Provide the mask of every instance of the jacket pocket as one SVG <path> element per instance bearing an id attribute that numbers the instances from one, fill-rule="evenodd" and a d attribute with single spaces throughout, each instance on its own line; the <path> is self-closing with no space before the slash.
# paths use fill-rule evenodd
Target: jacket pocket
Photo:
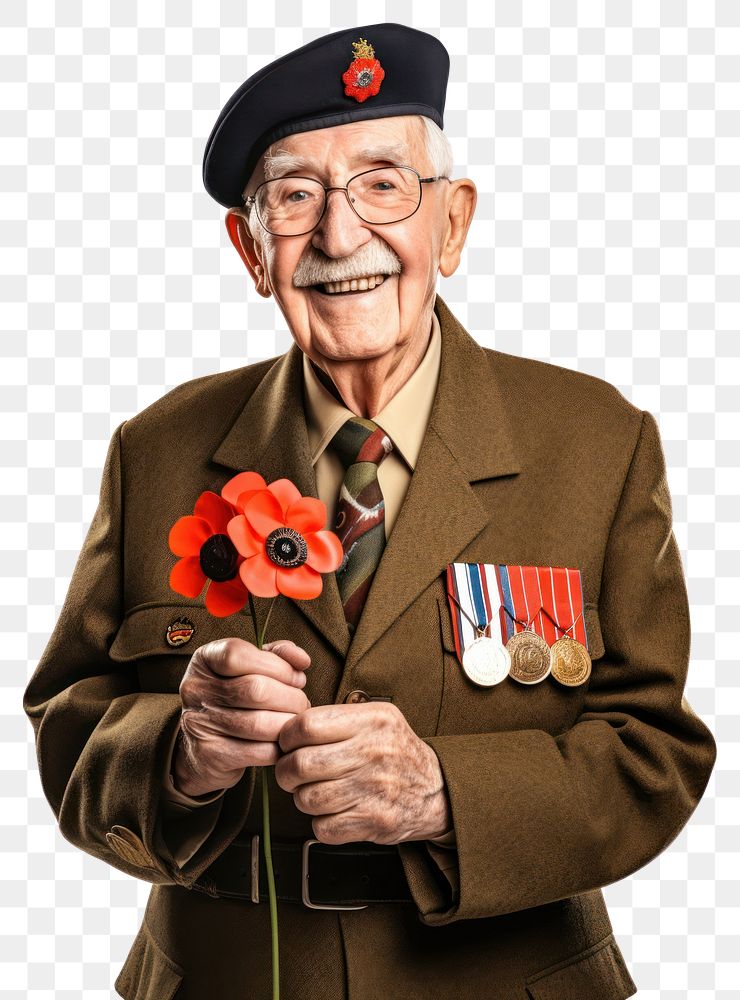
<path id="1" fill-rule="evenodd" d="M 254 641 L 254 630 L 250 614 L 221 618 L 211 615 L 206 608 L 192 605 L 151 603 L 136 606 L 127 612 L 109 649 L 109 657 L 118 662 L 131 662 L 143 657 L 169 655 L 186 655 L 190 657 L 196 648 L 212 640 L 232 636 Z"/>
<path id="2" fill-rule="evenodd" d="M 440 594 L 438 598 L 439 626 L 443 665 L 443 677 L 440 712 L 435 735 L 475 733 L 538 728 L 553 734 L 565 731 L 575 723 L 581 711 L 589 682 L 569 688 L 548 677 L 535 684 L 522 684 L 510 677 L 489 688 L 479 687 L 468 678 L 457 655 L 451 615 L 446 595 Z M 597 605 L 589 602 L 584 608 L 588 648 L 595 672 L 599 669 L 596 661 L 605 654 Z"/>
<path id="3" fill-rule="evenodd" d="M 637 988 L 626 966 L 620 949 L 612 933 L 606 938 L 575 956 L 540 971 L 526 979 L 525 984 L 528 996 L 533 1000 L 625 1000 L 637 993 Z"/>
<path id="4" fill-rule="evenodd" d="M 254 629 L 249 614 L 221 618 L 211 615 L 205 608 L 186 604 L 150 603 L 136 606 L 127 612 L 108 650 L 109 658 L 118 663 L 128 664 L 137 671 L 141 690 L 176 694 L 191 657 L 197 648 L 213 640 L 233 636 L 255 642 Z"/>
<path id="5" fill-rule="evenodd" d="M 183 970 L 162 951 L 152 937 L 144 921 L 141 926 L 121 971 L 115 982 L 115 990 L 126 1000 L 173 1000 L 183 978 Z"/>

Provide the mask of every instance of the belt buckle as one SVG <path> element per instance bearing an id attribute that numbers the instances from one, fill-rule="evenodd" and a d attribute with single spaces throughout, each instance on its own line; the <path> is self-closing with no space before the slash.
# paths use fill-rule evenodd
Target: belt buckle
<path id="1" fill-rule="evenodd" d="M 367 908 L 368 904 L 354 905 L 328 904 L 318 904 L 311 901 L 309 894 L 309 854 L 311 845 L 321 842 L 316 839 L 308 839 L 303 843 L 302 854 L 302 870 L 301 879 L 302 901 L 306 907 L 315 909 L 334 910 L 356 910 Z"/>

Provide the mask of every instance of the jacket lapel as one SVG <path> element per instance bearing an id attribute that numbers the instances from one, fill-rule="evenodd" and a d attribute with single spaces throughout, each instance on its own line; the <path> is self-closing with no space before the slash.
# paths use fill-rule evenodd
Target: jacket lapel
<path id="1" fill-rule="evenodd" d="M 317 497 L 316 480 L 311 460 L 303 401 L 302 352 L 296 343 L 271 367 L 212 456 L 213 461 L 237 471 L 253 470 L 260 473 L 268 483 L 280 478 L 289 478 L 304 496 Z M 344 659 L 348 650 L 350 639 L 335 574 L 324 574 L 321 594 L 313 600 L 296 600 L 281 596 L 280 601 L 291 600 Z M 254 598 L 258 605 L 269 603 L 269 599 Z"/>
<path id="2" fill-rule="evenodd" d="M 517 473 L 521 470 L 501 388 L 487 354 L 458 322 L 438 295 L 434 306 L 442 329 L 440 375 L 432 412 L 409 489 L 383 553 L 354 637 L 351 642 L 334 573 L 325 575 L 322 594 L 314 600 L 293 602 L 345 660 L 345 673 L 354 666 L 415 599 L 484 528 L 492 516 L 470 487 L 473 482 Z M 255 470 L 268 481 L 289 477 L 303 495 L 318 496 L 310 453 L 303 401 L 302 353 L 295 343 L 271 367 L 212 456 L 213 461 L 237 471 Z"/>
<path id="3" fill-rule="evenodd" d="M 487 354 L 458 322 L 438 295 L 435 305 L 442 336 L 439 382 L 429 422 L 407 493 L 377 569 L 347 657 L 344 671 L 350 671 L 415 599 L 488 524 L 492 516 L 471 487 L 472 482 L 519 473 L 521 468 L 501 389 Z"/>

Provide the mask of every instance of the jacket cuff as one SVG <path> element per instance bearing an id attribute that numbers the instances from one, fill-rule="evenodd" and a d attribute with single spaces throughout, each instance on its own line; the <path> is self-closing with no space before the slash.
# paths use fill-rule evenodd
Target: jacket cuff
<path id="1" fill-rule="evenodd" d="M 443 870 L 438 863 L 431 851 L 437 851 L 447 858 L 453 856 L 449 851 L 435 848 L 426 841 L 405 841 L 397 845 L 408 887 L 422 923 L 428 923 L 428 917 L 444 917 L 454 909 L 455 900 L 453 896 L 456 875 Z"/>
<path id="2" fill-rule="evenodd" d="M 174 731 L 166 763 L 162 786 L 163 793 L 161 806 L 162 836 L 176 864 L 180 868 L 190 860 L 213 832 L 218 822 L 221 810 L 221 805 L 225 789 L 197 798 L 189 796 L 175 788 L 172 776 L 172 759 L 179 732 L 179 725 Z"/>
<path id="3" fill-rule="evenodd" d="M 456 848 L 456 836 L 454 828 L 437 838 L 429 838 L 428 843 L 443 847 Z"/>
<path id="4" fill-rule="evenodd" d="M 193 809 L 210 804 L 223 796 L 225 789 L 221 789 L 209 794 L 198 797 L 192 797 L 182 792 L 175 787 L 172 773 L 173 767 L 173 757 L 179 733 L 179 725 L 174 731 L 167 756 L 162 788 L 166 802 Z M 182 814 L 182 810 L 174 815 Z"/>
<path id="5" fill-rule="evenodd" d="M 453 913 L 459 901 L 460 887 L 459 860 L 454 821 L 452 828 L 439 837 L 420 841 L 406 841 L 397 845 L 411 895 L 418 911 L 419 918 L 424 924 L 430 915 L 443 920 Z M 430 739 L 423 740 L 436 751 Z"/>

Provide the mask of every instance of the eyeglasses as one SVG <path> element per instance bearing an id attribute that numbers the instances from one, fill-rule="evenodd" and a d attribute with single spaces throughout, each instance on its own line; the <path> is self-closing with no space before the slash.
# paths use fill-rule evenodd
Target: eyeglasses
<path id="1" fill-rule="evenodd" d="M 325 213 L 329 191 L 343 191 L 355 214 L 363 221 L 373 225 L 386 225 L 402 221 L 413 215 L 419 208 L 422 196 L 422 185 L 449 178 L 440 176 L 422 178 L 414 168 L 403 166 L 372 168 L 350 178 L 345 187 L 326 187 L 313 178 L 290 176 L 265 181 L 244 201 L 247 207 L 254 206 L 260 223 L 267 232 L 276 236 L 293 236 L 304 235 L 316 228 Z"/>

